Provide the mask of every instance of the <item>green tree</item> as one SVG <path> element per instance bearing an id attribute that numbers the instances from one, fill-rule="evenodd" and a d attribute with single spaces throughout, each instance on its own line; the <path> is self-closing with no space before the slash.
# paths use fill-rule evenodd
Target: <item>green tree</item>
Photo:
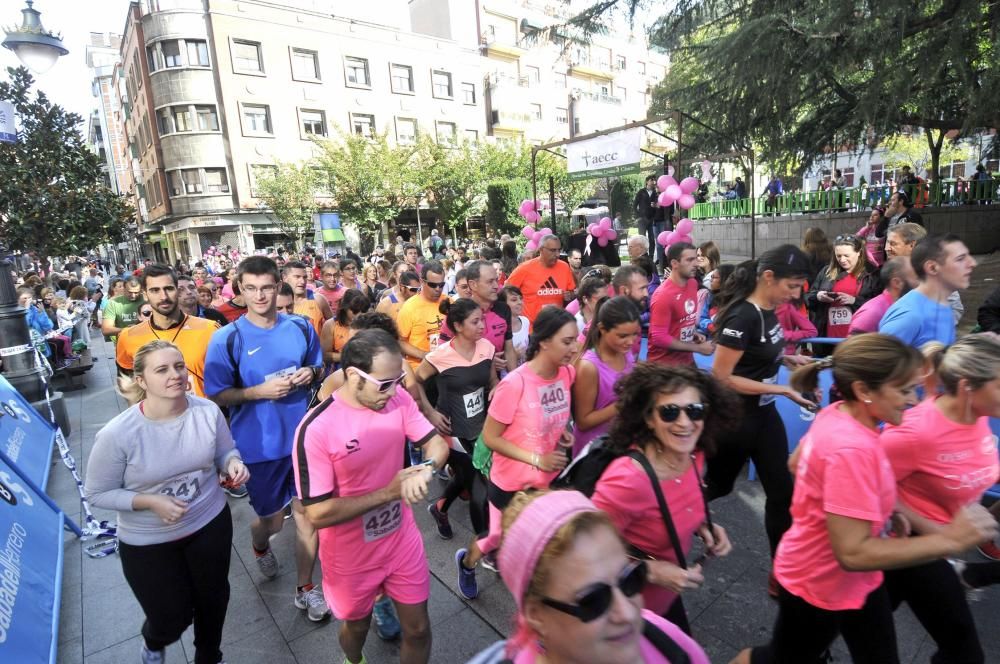
<path id="1" fill-rule="evenodd" d="M 269 207 L 279 222 L 280 227 L 287 235 L 296 238 L 298 249 L 303 248 L 306 237 L 313 233 L 315 225 L 314 216 L 319 208 L 316 198 L 319 187 L 319 177 L 314 166 L 306 164 L 297 165 L 279 162 L 274 171 L 262 173 L 257 178 L 257 197 Z"/>
<path id="2" fill-rule="evenodd" d="M 374 241 L 385 224 L 397 218 L 404 207 L 414 198 L 413 176 L 415 169 L 412 159 L 416 151 L 413 146 L 393 146 L 384 132 L 368 137 L 353 133 L 342 132 L 338 138 L 316 142 L 322 149 L 316 163 L 330 183 L 336 206 L 347 222 L 354 224 L 366 245 Z"/>
<path id="3" fill-rule="evenodd" d="M 13 249 L 36 252 L 44 262 L 51 256 L 83 253 L 105 243 L 117 243 L 123 239 L 125 226 L 134 216 L 134 209 L 124 198 L 114 193 L 103 181 L 100 158 L 87 147 L 79 130 L 82 118 L 50 102 L 42 92 L 30 93 L 34 81 L 26 68 L 8 68 L 8 81 L 0 82 L 0 99 L 13 104 L 18 122 L 17 143 L 0 143 L 0 238 Z"/>
<path id="4" fill-rule="evenodd" d="M 455 229 L 465 224 L 469 216 L 480 213 L 484 207 L 486 182 L 482 177 L 479 169 L 481 158 L 476 145 L 466 141 L 456 146 L 442 145 L 425 135 L 420 138 L 418 152 L 427 169 L 427 190 L 433 199 L 433 203 L 443 224 L 454 233 Z"/>
<path id="5" fill-rule="evenodd" d="M 553 179 L 555 198 L 561 203 L 567 217 L 587 199 L 594 195 L 598 183 L 597 179 L 573 181 L 569 179 L 566 157 L 548 152 L 539 152 L 536 158 L 536 167 L 538 195 L 540 199 L 547 199 L 546 193 L 549 188 L 549 176 Z"/>
<path id="6" fill-rule="evenodd" d="M 664 107 L 685 112 L 741 141 L 757 146 L 763 159 L 775 166 L 787 164 L 805 168 L 830 149 L 869 147 L 914 127 L 923 128 L 931 155 L 931 175 L 936 180 L 945 134 L 973 135 L 983 127 L 1000 127 L 1000 29 L 1000 5 L 973 0 L 914 3 L 904 0 L 862 4 L 822 0 L 677 0 L 657 21 L 650 36 L 652 44 L 670 51 L 674 66 L 688 69 L 688 83 L 670 85 Z M 571 21 L 583 32 L 608 28 L 624 14 L 631 20 L 638 10 L 662 11 L 663 4 L 647 0 L 604 0 Z"/>
<path id="7" fill-rule="evenodd" d="M 915 174 L 920 175 L 925 169 L 929 170 L 931 166 L 932 154 L 925 136 L 906 134 L 894 137 L 885 142 L 884 146 L 887 150 L 886 166 L 897 169 L 905 165 L 911 166 Z M 940 157 L 941 163 L 950 163 L 956 161 L 967 161 L 971 156 L 971 149 L 959 143 L 948 141 L 941 148 Z"/>

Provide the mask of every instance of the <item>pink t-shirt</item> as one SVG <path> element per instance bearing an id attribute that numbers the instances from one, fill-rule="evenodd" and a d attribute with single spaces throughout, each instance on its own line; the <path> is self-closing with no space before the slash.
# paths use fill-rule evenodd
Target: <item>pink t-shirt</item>
<path id="1" fill-rule="evenodd" d="M 896 477 L 899 500 L 925 518 L 941 524 L 948 523 L 963 506 L 979 501 L 985 491 L 996 483 L 1000 472 L 996 439 L 991 431 L 987 417 L 981 417 L 972 425 L 957 423 L 947 418 L 938 407 L 936 398 L 929 398 L 906 412 L 900 425 L 886 428 L 880 439 Z"/>
<path id="2" fill-rule="evenodd" d="M 671 279 L 665 280 L 652 296 L 650 303 L 650 317 L 648 355 L 648 361 L 672 364 L 694 365 L 693 352 L 670 350 L 668 345 L 675 339 L 685 343 L 694 343 L 698 314 L 697 303 L 698 297 L 697 279 L 691 278 L 683 287 L 679 286 Z"/>
<path id="3" fill-rule="evenodd" d="M 620 457 L 609 464 L 596 485 L 592 500 L 597 507 L 608 514 L 626 541 L 658 559 L 678 562 L 649 478 L 636 461 L 628 457 Z M 666 501 L 685 555 L 689 554 L 694 533 L 705 520 L 704 505 L 696 469 L 692 468 L 677 479 L 661 482 L 660 486 Z M 645 607 L 658 614 L 665 613 L 677 596 L 673 591 L 648 583 L 643 593 Z M 695 468 L 703 469 L 703 455 L 698 453 Z"/>
<path id="4" fill-rule="evenodd" d="M 868 594 L 882 583 L 883 573 L 879 571 L 850 572 L 842 568 L 833 552 L 826 521 L 828 513 L 870 522 L 872 536 L 878 536 L 892 512 L 896 498 L 895 479 L 876 432 L 865 427 L 849 415 L 840 411 L 841 402 L 835 402 L 821 411 L 802 440 L 802 452 L 798 463 L 791 510 L 793 524 L 780 540 L 774 564 L 774 572 L 781 585 L 792 594 L 821 609 L 836 611 L 862 608 Z"/>
<path id="5" fill-rule="evenodd" d="M 555 450 L 570 418 L 571 387 L 575 378 L 575 368 L 571 366 L 560 367 L 554 379 L 546 380 L 535 373 L 526 362 L 509 374 L 498 385 L 488 411 L 490 417 L 507 426 L 503 434 L 503 438 L 541 456 L 548 454 Z M 490 479 L 496 486 L 506 491 L 546 487 L 559 472 L 548 473 L 535 469 L 531 465 L 494 453 Z"/>
<path id="6" fill-rule="evenodd" d="M 655 614 L 651 610 L 643 609 L 642 614 L 643 618 L 662 631 L 676 643 L 689 657 L 692 664 L 710 664 L 710 661 L 701 646 L 674 624 Z M 653 643 L 640 636 L 640 651 L 642 664 L 672 664 L 669 660 L 659 651 Z M 524 648 L 517 653 L 513 660 L 515 664 L 534 664 L 541 653 L 534 644 L 532 647 Z"/>
<path id="7" fill-rule="evenodd" d="M 894 301 L 889 291 L 886 290 L 864 303 L 854 314 L 849 329 L 848 335 L 870 332 L 877 332 L 880 321 Z"/>
<path id="8" fill-rule="evenodd" d="M 421 445 L 436 433 L 434 428 L 424 417 L 408 392 L 399 388 L 381 411 L 350 406 L 334 395 L 309 412 L 296 431 L 293 461 L 298 495 L 305 505 L 321 502 L 332 497 L 349 497 L 365 495 L 386 487 L 402 468 L 402 455 L 407 439 Z M 351 520 L 319 530 L 319 554 L 325 579 L 335 579 L 336 575 L 370 570 L 380 573 L 391 566 L 400 556 L 424 555 L 421 535 L 413 519 L 411 508 L 400 500 L 393 500 Z"/>

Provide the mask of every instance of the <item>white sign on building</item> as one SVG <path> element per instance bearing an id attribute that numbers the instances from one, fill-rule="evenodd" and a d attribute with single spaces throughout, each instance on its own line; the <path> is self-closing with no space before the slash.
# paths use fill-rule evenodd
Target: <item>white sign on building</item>
<path id="1" fill-rule="evenodd" d="M 569 180 L 575 180 L 609 177 L 638 173 L 640 171 L 642 128 L 638 127 L 566 145 Z"/>
<path id="2" fill-rule="evenodd" d="M 10 102 L 0 101 L 0 142 L 16 143 L 16 134 L 14 108 Z"/>

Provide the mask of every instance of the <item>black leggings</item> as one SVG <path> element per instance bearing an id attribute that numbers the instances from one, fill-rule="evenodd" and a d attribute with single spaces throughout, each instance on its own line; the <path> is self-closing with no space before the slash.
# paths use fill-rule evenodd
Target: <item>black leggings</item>
<path id="1" fill-rule="evenodd" d="M 985 660 L 974 621 L 958 576 L 948 561 L 941 559 L 922 565 L 885 572 L 885 584 L 891 599 L 893 609 L 906 602 L 927 632 L 936 642 L 938 650 L 931 658 L 931 664 L 982 664 Z"/>
<path id="2" fill-rule="evenodd" d="M 131 545 L 120 542 L 119 549 L 124 575 L 145 615 L 142 631 L 146 646 L 151 650 L 161 650 L 178 640 L 189 625 L 194 624 L 195 664 L 216 664 L 223 659 L 220 647 L 230 592 L 228 577 L 232 544 L 232 522 L 229 508 L 226 504 L 216 517 L 197 532 L 178 540 L 152 545 Z"/>
<path id="3" fill-rule="evenodd" d="M 742 421 L 739 427 L 718 441 L 716 454 L 708 459 L 706 472 L 707 494 L 709 500 L 728 495 L 748 458 L 752 460 L 766 495 L 765 512 L 765 525 L 772 557 L 782 536 L 791 525 L 790 507 L 793 489 L 792 477 L 787 468 L 788 448 L 786 432 L 775 404 L 762 407 L 745 405 Z"/>
<path id="4" fill-rule="evenodd" d="M 752 649 L 751 664 L 822 664 L 827 662 L 828 649 L 839 634 L 843 636 L 854 664 L 899 664 L 894 625 L 889 597 L 884 585 L 869 594 L 863 607 L 856 610 L 831 611 L 818 608 L 782 588 L 779 589 L 779 610 L 770 644 Z"/>
<path id="5" fill-rule="evenodd" d="M 453 476 L 446 486 L 443 496 L 443 502 L 440 508 L 441 512 L 447 512 L 454 500 L 460 496 L 463 491 L 468 492 L 470 497 L 469 509 L 470 517 L 474 532 L 478 535 L 487 532 L 489 528 L 486 494 L 487 485 L 485 477 L 474 467 L 471 454 L 474 448 L 475 439 L 458 438 L 466 452 L 460 452 L 454 449 L 450 449 L 447 461 L 452 470 Z"/>

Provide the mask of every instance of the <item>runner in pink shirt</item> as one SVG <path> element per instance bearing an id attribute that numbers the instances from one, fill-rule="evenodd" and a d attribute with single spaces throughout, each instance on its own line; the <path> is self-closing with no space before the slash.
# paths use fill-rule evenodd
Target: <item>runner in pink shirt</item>
<path id="1" fill-rule="evenodd" d="M 681 594 L 698 589 L 704 581 L 701 563 L 691 560 L 692 540 L 697 533 L 708 544 L 707 552 L 714 556 L 726 556 L 732 548 L 725 530 L 709 520 L 702 485 L 703 459 L 717 432 L 729 426 L 733 419 L 728 415 L 739 410 L 739 397 L 706 373 L 690 367 L 671 367 L 653 363 L 640 363 L 616 387 L 621 410 L 609 434 L 607 448 L 622 454 L 603 471 L 592 497 L 594 504 L 607 513 L 636 556 L 647 560 L 650 582 L 643 592 L 644 606 L 689 633 L 690 629 Z M 639 453 L 648 460 L 667 505 L 668 514 L 663 514 L 650 478 L 638 459 L 626 455 Z M 673 525 L 676 542 L 668 529 L 667 518 Z"/>
<path id="2" fill-rule="evenodd" d="M 405 377 L 399 343 L 383 330 L 366 330 L 358 333 L 346 344 L 341 359 L 347 382 L 306 416 L 296 432 L 293 458 L 297 490 L 309 521 L 318 529 L 324 593 L 336 617 L 341 620 L 340 645 L 351 663 L 363 662 L 362 651 L 376 598 L 382 589 L 394 602 L 402 628 L 401 662 L 428 662 L 430 651 L 430 628 L 428 615 L 429 571 L 420 533 L 414 521 L 410 505 L 425 498 L 432 471 L 445 465 L 449 447 L 420 412 L 409 393 L 397 388 Z M 424 448 L 424 455 L 431 463 L 399 470 L 407 439 Z"/>
<path id="3" fill-rule="evenodd" d="M 949 347 L 937 346 L 930 359 L 937 367 L 937 378 L 945 393 L 926 400 L 905 414 L 901 425 L 885 429 L 880 439 L 897 479 L 901 510 L 910 519 L 915 531 L 923 533 L 937 532 L 967 505 L 979 502 L 986 490 L 995 484 L 1000 475 L 996 439 L 989 426 L 989 417 L 1000 417 L 1000 341 L 993 335 L 969 335 Z M 967 586 L 980 586 L 997 581 L 996 563 L 954 565 L 942 558 L 921 565 L 886 572 L 886 584 L 894 607 L 905 601 L 939 647 L 932 661 L 953 662 L 984 662 L 984 655 L 959 573 L 963 573 Z"/>
<path id="4" fill-rule="evenodd" d="M 496 550 L 500 543 L 502 511 L 516 492 L 526 489 L 547 487 L 568 461 L 567 450 L 572 444 L 572 436 L 567 430 L 570 414 L 571 391 L 576 371 L 570 364 L 577 353 L 578 328 L 573 315 L 560 308 L 544 307 L 536 317 L 527 352 L 528 361 L 506 376 L 497 387 L 489 408 L 483 431 L 483 442 L 494 452 L 488 490 L 490 528 L 487 536 L 456 552 L 459 590 L 465 598 L 473 599 L 479 594 L 474 568 L 482 556 Z"/>
<path id="5" fill-rule="evenodd" d="M 923 360 L 919 352 L 888 335 L 870 334 L 851 337 L 837 346 L 833 356 L 797 369 L 792 377 L 793 389 L 811 393 L 817 389 L 819 369 L 832 366 L 836 386 L 845 400 L 826 407 L 819 414 L 798 448 L 792 512 L 793 524 L 781 539 L 773 565 L 779 588 L 779 613 L 769 645 L 743 651 L 733 662 L 739 664 L 819 662 L 837 635 L 842 634 L 855 664 L 894 664 L 899 662 L 889 597 L 883 584 L 882 569 L 916 565 L 959 552 L 997 531 L 995 520 L 980 506 L 962 509 L 953 521 L 936 533 L 917 537 L 888 537 L 884 535 L 896 502 L 895 477 L 878 439 L 879 422 L 898 426 L 906 409 L 913 404 Z"/>
<path id="6" fill-rule="evenodd" d="M 714 344 L 697 331 L 698 313 L 698 281 L 695 277 L 697 266 L 697 250 L 693 245 L 685 243 L 675 243 L 668 248 L 666 256 L 671 270 L 670 275 L 653 294 L 650 303 L 650 319 L 648 361 L 694 366 L 693 352 L 705 355 L 711 355 L 714 351 Z"/>

